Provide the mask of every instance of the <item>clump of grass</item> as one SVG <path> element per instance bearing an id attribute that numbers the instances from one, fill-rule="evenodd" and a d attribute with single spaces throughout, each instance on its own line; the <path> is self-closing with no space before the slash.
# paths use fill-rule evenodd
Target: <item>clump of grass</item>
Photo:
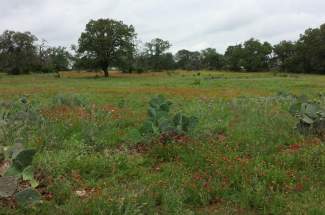
<path id="1" fill-rule="evenodd" d="M 89 103 L 89 101 L 83 96 L 76 94 L 59 94 L 55 96 L 54 96 L 52 100 L 52 105 L 55 106 L 60 106 L 77 107 L 87 107 L 87 106 Z"/>

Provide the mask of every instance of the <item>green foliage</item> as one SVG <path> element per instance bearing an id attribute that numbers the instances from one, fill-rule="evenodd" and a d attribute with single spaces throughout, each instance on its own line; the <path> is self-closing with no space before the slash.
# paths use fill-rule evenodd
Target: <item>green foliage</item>
<path id="1" fill-rule="evenodd" d="M 26 170 L 25 174 L 26 172 L 27 174 L 29 170 L 30 172 L 31 163 L 32 165 L 33 158 L 36 152 L 36 150 L 32 149 L 17 149 L 20 151 L 16 154 L 17 155 L 13 154 L 10 162 L 11 164 L 7 170 L 4 175 L 9 176 L 15 176 L 19 177 L 22 176 L 23 172 Z M 13 148 L 17 147 L 16 146 L 16 145 L 12 147 Z"/>
<path id="2" fill-rule="evenodd" d="M 170 135 L 175 134 L 182 135 L 186 133 L 192 129 L 196 126 L 198 122 L 197 118 L 193 116 L 189 117 L 181 113 L 177 113 L 176 115 L 172 116 L 170 113 L 170 108 L 172 104 L 171 102 L 167 100 L 161 94 L 151 99 L 149 103 L 148 114 L 149 118 L 144 124 L 141 130 L 142 133 L 147 134 L 159 135 L 164 134 Z"/>
<path id="3" fill-rule="evenodd" d="M 201 57 L 200 52 L 194 52 L 190 51 L 183 49 L 185 50 L 181 50 L 176 53 L 175 57 L 177 68 L 187 70 L 198 70 L 202 68 L 202 61 Z"/>
<path id="4" fill-rule="evenodd" d="M 224 56 L 221 54 L 217 53 L 216 49 L 211 48 L 207 48 L 207 49 L 201 51 L 202 65 L 202 69 L 213 70 L 218 70 L 222 69 L 225 65 Z"/>
<path id="5" fill-rule="evenodd" d="M 225 56 L 227 63 L 228 69 L 237 71 L 242 70 L 251 71 L 249 72 L 265 71 L 269 70 L 270 55 L 272 52 L 272 46 L 267 42 L 262 43 L 258 40 L 254 39 L 250 39 L 241 44 L 234 46 L 230 46 L 226 51 Z"/>
<path id="6" fill-rule="evenodd" d="M 29 137 L 28 132 L 32 130 L 36 127 L 38 127 L 43 123 L 43 119 L 40 115 L 37 108 L 25 97 L 21 97 L 19 100 L 12 102 L 0 102 L 0 144 L 5 146 L 12 145 L 18 142 L 22 143 L 27 141 Z"/>
<path id="7" fill-rule="evenodd" d="M 291 114 L 299 119 L 299 124 L 298 122 L 297 127 L 298 131 L 304 134 L 316 134 L 320 135 L 325 134 L 325 109 L 320 106 L 321 105 L 314 102 L 303 101 L 299 101 L 291 106 L 289 110 Z"/>
<path id="8" fill-rule="evenodd" d="M 86 30 L 81 35 L 79 39 L 79 46 L 77 50 L 79 59 L 85 61 L 83 60 L 90 62 L 94 68 L 98 68 L 102 69 L 105 73 L 106 78 L 108 75 L 108 67 L 116 66 L 123 67 L 127 61 L 129 59 L 133 57 L 134 49 L 134 41 L 136 34 L 133 26 L 131 24 L 130 26 L 126 25 L 121 21 L 117 21 L 110 19 L 100 19 L 96 20 L 91 20 L 86 26 Z"/>
<path id="9" fill-rule="evenodd" d="M 29 32 L 18 32 L 6 30 L 0 36 L 0 70 L 13 75 L 25 74 L 33 72 L 39 72 L 46 73 L 58 71 L 63 70 L 67 70 L 69 67 L 71 56 L 69 52 L 63 47 L 50 47 L 46 46 L 46 42 L 44 40 L 39 44 L 37 44 L 38 38 Z"/>
<path id="10" fill-rule="evenodd" d="M 138 51 L 140 52 L 136 54 L 134 61 L 134 70 L 139 73 L 150 70 L 155 71 L 170 70 L 175 68 L 175 64 L 173 54 L 167 52 L 169 48 L 170 50 L 171 45 L 170 42 L 159 38 L 155 38 L 149 42 L 145 43 L 144 47 L 145 46 L 143 51 Z"/>
<path id="11" fill-rule="evenodd" d="M 84 97 L 80 95 L 76 94 L 58 94 L 52 98 L 52 105 L 55 106 L 60 106 L 77 107 L 87 107 L 89 103 L 88 100 Z"/>
<path id="12" fill-rule="evenodd" d="M 31 185 L 32 188 L 36 188 L 39 184 L 39 183 L 36 179 L 35 181 L 34 174 L 34 170 L 32 166 L 28 166 L 23 170 L 22 175 L 22 177 L 24 181 L 29 181 Z"/>
<path id="13" fill-rule="evenodd" d="M 14 195 L 15 199 L 20 206 L 25 206 L 28 204 L 38 202 L 40 199 L 40 194 L 34 189 L 40 184 L 35 180 L 32 166 L 31 166 L 36 150 L 32 149 L 27 149 L 25 150 L 20 148 L 20 146 L 15 146 L 19 148 L 12 150 L 13 151 L 20 151 L 16 154 L 12 154 L 12 158 L 10 162 L 10 165 L 4 174 L 4 176 L 0 178 L 0 197 L 10 197 Z M 17 182 L 21 177 L 24 181 L 28 181 L 32 186 L 26 190 L 19 192 L 15 194 L 18 184 Z"/>
<path id="14" fill-rule="evenodd" d="M 54 79 L 52 75 L 44 76 L 34 75 L 17 77 L 5 76 L 1 81 L 1 98 L 6 99 L 3 108 L 13 116 L 18 112 L 25 110 L 34 110 L 36 115 L 46 110 L 50 117 L 56 117 L 58 103 L 53 102 L 53 86 L 67 96 L 73 87 L 80 97 L 89 98 L 94 105 L 86 110 L 90 117 L 81 117 L 76 120 L 72 114 L 58 120 L 48 120 L 48 114 L 44 115 L 40 126 L 32 120 L 24 121 L 28 123 L 20 133 L 16 133 L 12 143 L 17 142 L 29 149 L 34 147 L 38 151 L 33 160 L 33 167 L 27 167 L 22 174 L 22 179 L 30 180 L 28 184 L 21 180 L 15 192 L 23 190 L 29 185 L 32 171 L 39 182 L 37 189 L 42 196 L 43 203 L 11 209 L 6 198 L 0 200 L 0 214 L 54 214 L 58 211 L 63 214 L 236 214 L 322 214 L 323 210 L 325 150 L 322 138 L 296 135 L 293 128 L 298 121 L 288 114 L 288 109 L 296 99 L 292 93 L 305 93 L 310 99 L 323 92 L 324 77 L 317 75 L 298 75 L 299 79 L 291 76 L 283 77 L 265 73 L 252 73 L 212 72 L 200 71 L 200 77 L 195 73 L 178 72 L 170 76 L 163 74 L 138 76 L 124 74 L 109 84 L 101 79 Z M 138 129 L 146 118 L 147 102 L 155 93 L 163 93 L 167 99 L 154 101 L 152 106 L 162 112 L 168 112 L 167 118 L 171 126 L 186 135 L 153 134 L 149 132 L 143 136 Z M 28 108 L 20 101 L 9 102 L 9 99 L 31 89 L 40 89 L 32 93 Z M 22 149 L 10 149 L 6 145 L 3 151 L 15 158 Z M 200 119 L 194 129 L 188 125 L 192 115 Z M 191 84 L 196 79 L 204 80 L 200 87 Z M 323 95 L 319 95 L 320 107 L 324 105 L 325 100 Z M 62 110 L 83 109 L 76 106 Z M 171 136 L 168 141 L 164 141 L 167 135 Z M 162 144 L 179 142 L 183 144 Z M 167 100 L 174 101 L 172 106 Z M 87 102 L 81 105 L 90 106 Z M 158 143 L 149 145 L 144 143 Z"/>
<path id="15" fill-rule="evenodd" d="M 14 157 L 12 164 L 14 168 L 20 171 L 24 171 L 24 169 L 31 165 L 33 158 L 36 152 L 36 150 L 32 149 L 26 149 L 28 150 L 24 150 L 19 153 L 18 154 L 18 155 Z"/>
<path id="16" fill-rule="evenodd" d="M 36 191 L 33 189 L 29 188 L 27 189 L 22 191 L 15 194 L 15 198 L 19 206 L 24 207 L 34 205 L 41 202 L 41 195 Z"/>
<path id="17" fill-rule="evenodd" d="M 325 63 L 324 58 L 325 48 L 324 43 L 325 45 L 325 23 L 318 28 L 311 29 L 307 29 L 304 34 L 301 34 L 299 40 L 294 42 L 288 41 L 283 41 L 278 44 L 274 46 L 275 60 L 277 65 L 281 71 L 298 73 L 296 72 L 307 73 L 316 73 L 325 74 Z"/>
<path id="18" fill-rule="evenodd" d="M 29 32 L 18 32 L 6 30 L 0 36 L 0 70 L 8 73 L 14 75 L 22 74 L 31 72 L 33 68 L 36 64 L 37 58 L 37 48 L 35 43 L 37 40 L 37 38 Z"/>

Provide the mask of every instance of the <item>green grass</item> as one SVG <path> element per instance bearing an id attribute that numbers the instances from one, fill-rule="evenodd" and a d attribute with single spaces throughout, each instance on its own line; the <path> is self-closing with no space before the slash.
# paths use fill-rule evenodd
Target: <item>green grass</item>
<path id="1" fill-rule="evenodd" d="M 17 135 L 8 136 L 5 143 L 19 141 L 28 146 L 37 148 L 38 152 L 33 164 L 35 170 L 44 175 L 45 189 L 52 194 L 52 198 L 30 208 L 0 208 L 0 214 L 200 214 L 325 214 L 325 154 L 324 141 L 316 137 L 303 137 L 293 129 L 297 121 L 287 112 L 293 101 L 290 96 L 278 96 L 279 92 L 299 95 L 304 94 L 312 99 L 319 98 L 319 93 L 325 93 L 325 76 L 309 75 L 289 75 L 285 77 L 275 76 L 271 73 L 248 73 L 204 72 L 196 73 L 176 71 L 172 73 L 133 75 L 113 74 L 111 79 L 87 77 L 80 74 L 58 79 L 51 75 L 0 76 L 0 97 L 4 102 L 14 101 L 25 95 L 38 113 L 45 117 L 42 124 L 32 122 Z M 146 119 L 148 103 L 151 97 L 160 93 L 173 102 L 172 112 L 181 112 L 199 117 L 199 125 L 189 133 L 185 142 L 161 145 L 158 140 L 151 142 L 141 136 L 138 130 Z M 75 192 L 87 190 L 86 197 L 80 198 Z M 320 101 L 325 106 L 325 100 L 323 96 Z"/>

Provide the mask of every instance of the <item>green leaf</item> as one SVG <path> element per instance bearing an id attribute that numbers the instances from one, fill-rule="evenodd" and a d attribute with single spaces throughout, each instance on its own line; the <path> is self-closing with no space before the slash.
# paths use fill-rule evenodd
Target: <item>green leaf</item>
<path id="1" fill-rule="evenodd" d="M 8 151 L 9 151 L 10 155 L 11 158 L 15 158 L 20 152 L 24 150 L 24 148 L 22 144 L 21 143 L 17 143 L 15 144 L 11 147 L 10 148 Z"/>
<path id="2" fill-rule="evenodd" d="M 148 108 L 148 113 L 149 117 L 152 117 L 150 118 L 155 119 L 157 115 L 156 109 L 155 109 L 151 107 Z"/>
<path id="3" fill-rule="evenodd" d="M 25 168 L 22 174 L 23 180 L 28 181 L 29 181 L 33 189 L 34 188 L 35 188 L 40 184 L 35 180 L 32 166 L 27 166 L 29 167 Z"/>
<path id="4" fill-rule="evenodd" d="M 307 104 L 305 108 L 305 112 L 309 117 L 314 119 L 318 117 L 318 116 L 317 112 L 321 109 L 320 108 L 317 104 Z"/>
<path id="5" fill-rule="evenodd" d="M 16 168 L 15 166 L 11 165 L 7 170 L 4 175 L 7 176 L 11 176 L 20 177 L 21 175 L 21 171 Z"/>
<path id="6" fill-rule="evenodd" d="M 162 133 L 171 131 L 173 129 L 172 124 L 168 118 L 163 117 L 159 120 L 158 124 L 160 133 L 161 131 Z"/>
<path id="7" fill-rule="evenodd" d="M 16 201 L 18 205 L 23 207 L 36 204 L 41 202 L 41 195 L 35 190 L 31 188 L 29 188 L 25 190 L 17 193 L 15 195 Z"/>
<path id="8" fill-rule="evenodd" d="M 309 124 L 313 124 L 314 122 L 314 120 L 309 117 L 310 116 L 304 115 L 303 116 L 301 120 L 305 123 Z"/>
<path id="9" fill-rule="evenodd" d="M 293 115 L 294 116 L 298 113 L 300 113 L 302 104 L 300 103 L 296 103 L 292 105 L 291 106 L 289 110 L 289 113 Z"/>
<path id="10" fill-rule="evenodd" d="M 36 150 L 32 149 L 22 150 L 14 159 L 13 162 L 13 166 L 18 170 L 23 171 L 27 166 L 31 165 L 33 158 L 36 152 Z"/>

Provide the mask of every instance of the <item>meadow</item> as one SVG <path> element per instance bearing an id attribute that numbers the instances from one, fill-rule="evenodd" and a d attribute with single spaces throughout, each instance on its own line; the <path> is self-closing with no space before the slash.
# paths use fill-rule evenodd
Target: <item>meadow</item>
<path id="1" fill-rule="evenodd" d="M 194 72 L 175 71 L 158 73 L 126 74 L 112 72 L 110 78 L 102 78 L 101 74 L 81 72 L 62 72 L 59 76 L 51 74 L 39 74 L 12 76 L 0 74 L 0 95 L 1 111 L 14 115 L 21 112 L 27 113 L 18 123 L 13 122 L 1 128 L 0 144 L 10 146 L 19 143 L 25 147 L 38 150 L 32 164 L 35 177 L 39 185 L 35 188 L 42 195 L 42 202 L 28 207 L 17 206 L 14 199 L 0 198 L 0 214 L 315 214 L 325 214 L 325 157 L 324 136 L 302 135 L 295 128 L 298 120 L 289 113 L 290 106 L 296 101 L 296 97 L 303 95 L 325 106 L 325 76 L 296 74 L 211 72 L 206 71 Z M 170 114 L 180 113 L 197 118 L 197 125 L 184 134 L 167 139 L 161 135 L 143 135 L 141 128 L 148 117 L 149 100 L 158 95 L 163 95 L 165 99 L 171 102 Z M 19 189 L 26 187 L 26 182 L 20 182 Z"/>

